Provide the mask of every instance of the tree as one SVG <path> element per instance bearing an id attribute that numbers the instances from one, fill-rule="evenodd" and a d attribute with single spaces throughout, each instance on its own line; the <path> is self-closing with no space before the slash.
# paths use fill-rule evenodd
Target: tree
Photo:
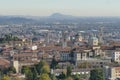
<path id="1" fill-rule="evenodd" d="M 62 72 L 58 77 L 59 79 L 63 80 L 67 77 L 66 76 L 64 72 Z"/>
<path id="2" fill-rule="evenodd" d="M 80 68 L 89 68 L 90 66 L 90 64 L 89 63 L 85 61 L 86 62 L 84 62 L 77 66 Z"/>
<path id="3" fill-rule="evenodd" d="M 1 80 L 10 80 L 8 76 L 6 75 L 4 75 Z"/>
<path id="4" fill-rule="evenodd" d="M 51 80 L 48 74 L 42 74 L 41 73 L 40 78 L 39 80 Z"/>
<path id="5" fill-rule="evenodd" d="M 3 72 L 4 71 L 0 70 L 0 80 L 1 80 L 2 75 L 3 77 Z"/>
<path id="6" fill-rule="evenodd" d="M 12 73 L 16 73 L 16 69 L 12 66 L 8 68 L 8 72 Z"/>
<path id="7" fill-rule="evenodd" d="M 27 75 L 26 76 L 26 80 L 33 80 L 33 74 L 31 70 L 28 66 L 26 66 L 22 67 L 22 70 L 21 70 L 23 74 Z"/>
<path id="8" fill-rule="evenodd" d="M 67 77 L 71 76 L 72 70 L 71 66 L 67 66 Z"/>
<path id="9" fill-rule="evenodd" d="M 39 62 L 36 66 L 36 68 L 39 75 L 41 73 L 41 69 L 45 64 L 45 62 L 43 60 Z"/>
<path id="10" fill-rule="evenodd" d="M 11 35 L 13 34 L 6 34 L 5 37 L 6 42 L 7 41 L 11 41 L 13 36 Z"/>
<path id="11" fill-rule="evenodd" d="M 30 69 L 26 75 L 26 80 L 33 80 L 33 74 Z"/>
<path id="12" fill-rule="evenodd" d="M 55 58 L 55 56 L 54 56 L 51 63 L 50 67 L 53 69 L 55 69 L 58 63 Z"/>
<path id="13" fill-rule="evenodd" d="M 81 75 L 76 74 L 74 77 L 74 80 L 84 80 L 79 76 Z"/>
<path id="14" fill-rule="evenodd" d="M 12 40 L 14 41 L 18 41 L 20 39 L 18 37 L 14 36 Z"/>
<path id="15" fill-rule="evenodd" d="M 23 74 L 27 74 L 30 70 L 31 69 L 27 66 L 23 66 L 21 70 L 21 71 Z"/>
<path id="16" fill-rule="evenodd" d="M 41 69 L 41 73 L 49 73 L 50 71 L 49 65 L 44 65 Z"/>
<path id="17" fill-rule="evenodd" d="M 91 70 L 90 75 L 90 80 L 105 80 L 104 77 L 103 69 L 99 68 Z"/>
<path id="18" fill-rule="evenodd" d="M 51 74 L 50 78 L 51 76 L 51 80 L 56 80 L 56 78 L 55 74 Z"/>
<path id="19" fill-rule="evenodd" d="M 65 79 L 67 80 L 73 80 L 73 78 L 72 77 L 68 77 L 68 78 Z"/>
<path id="20" fill-rule="evenodd" d="M 33 80 L 37 80 L 37 75 L 38 77 L 37 71 L 35 67 L 33 67 L 32 70 L 33 76 Z"/>
<path id="21" fill-rule="evenodd" d="M 47 73 L 51 72 L 50 71 L 49 65 L 46 63 L 48 62 L 46 62 L 42 60 L 43 61 L 39 61 L 41 62 L 37 65 L 36 66 L 36 67 L 38 74 Z"/>
<path id="22" fill-rule="evenodd" d="M 15 78 L 15 80 L 21 80 L 21 79 L 17 77 L 18 78 Z M 13 79 L 13 80 L 14 80 L 14 79 Z"/>

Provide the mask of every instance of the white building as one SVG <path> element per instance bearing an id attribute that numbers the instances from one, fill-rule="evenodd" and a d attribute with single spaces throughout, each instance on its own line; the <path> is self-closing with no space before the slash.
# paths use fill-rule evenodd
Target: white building
<path id="1" fill-rule="evenodd" d="M 73 75 L 80 74 L 78 75 L 83 74 L 89 75 L 90 74 L 90 70 L 88 69 L 72 69 L 72 71 L 71 75 Z M 59 76 L 62 72 L 66 72 L 66 69 L 56 69 L 52 71 L 56 76 Z"/>
<path id="2" fill-rule="evenodd" d="M 37 50 L 37 46 L 35 45 L 29 47 L 31 48 L 29 49 L 33 50 Z"/>
<path id="3" fill-rule="evenodd" d="M 120 51 L 114 51 L 112 57 L 113 61 L 118 62 L 120 62 Z"/>

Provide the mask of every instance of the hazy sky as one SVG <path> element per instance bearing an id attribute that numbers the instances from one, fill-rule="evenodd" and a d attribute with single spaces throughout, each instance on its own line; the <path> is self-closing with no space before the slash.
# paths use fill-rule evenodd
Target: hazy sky
<path id="1" fill-rule="evenodd" d="M 73 15 L 78 16 L 120 16 L 120 0 L 0 0 L 0 15 L 26 15 L 43 16 L 50 15 L 50 14 L 58 12 L 65 14 Z"/>

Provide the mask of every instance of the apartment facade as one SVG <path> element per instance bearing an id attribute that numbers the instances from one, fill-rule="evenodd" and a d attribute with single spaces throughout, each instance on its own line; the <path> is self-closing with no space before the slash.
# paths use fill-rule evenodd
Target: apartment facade
<path id="1" fill-rule="evenodd" d="M 120 50 L 116 50 L 115 52 L 114 50 L 112 57 L 113 61 L 118 62 L 119 64 L 120 60 Z"/>

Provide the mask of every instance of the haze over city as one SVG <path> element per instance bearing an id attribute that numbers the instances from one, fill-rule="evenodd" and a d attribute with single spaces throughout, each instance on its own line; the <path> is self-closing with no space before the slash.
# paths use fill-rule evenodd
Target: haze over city
<path id="1" fill-rule="evenodd" d="M 0 80 L 120 80 L 120 8 L 120 0 L 0 0 Z"/>
<path id="2" fill-rule="evenodd" d="M 47 16 L 57 12 L 70 15 L 77 16 L 120 16 L 120 8 L 119 10 L 120 4 L 119 6 L 120 0 L 0 0 L 0 15 L 23 15 L 40 16 Z"/>

